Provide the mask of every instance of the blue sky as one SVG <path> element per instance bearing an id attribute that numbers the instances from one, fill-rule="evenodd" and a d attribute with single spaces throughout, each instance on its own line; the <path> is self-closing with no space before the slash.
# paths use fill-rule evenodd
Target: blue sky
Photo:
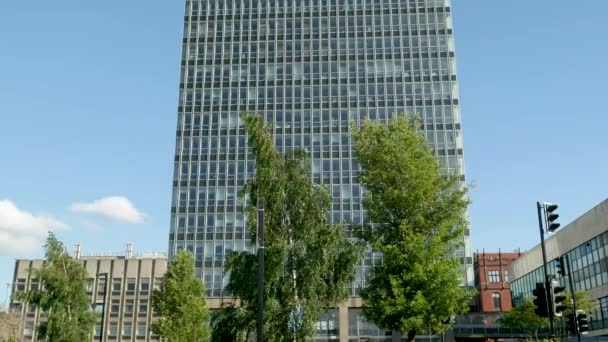
<path id="1" fill-rule="evenodd" d="M 0 240 L 4 229 L 23 229 L 26 236 L 15 242 L 0 241 L 0 300 L 4 300 L 6 283 L 11 281 L 14 258 L 40 256 L 40 231 L 52 225 L 69 247 L 79 241 L 85 253 L 124 251 L 126 242 L 134 242 L 136 251 L 165 251 L 167 244 L 183 11 L 183 1 L 125 0 L 0 1 L 0 208 L 13 214 L 0 223 Z M 604 18 L 608 2 L 601 0 L 580 1 L 574 6 L 567 0 L 537 1 L 521 0 L 501 1 L 454 0 L 454 19 L 462 111 L 467 178 L 472 183 L 470 212 L 473 250 L 526 250 L 538 242 L 535 200 L 549 200 L 560 204 L 561 223 L 565 224 L 608 197 L 606 174 L 608 167 L 605 132 L 608 116 L 604 103 L 608 70 Z M 128 215 L 121 217 L 111 216 L 119 208 Z M 32 227 L 18 225 L 23 220 Z"/>

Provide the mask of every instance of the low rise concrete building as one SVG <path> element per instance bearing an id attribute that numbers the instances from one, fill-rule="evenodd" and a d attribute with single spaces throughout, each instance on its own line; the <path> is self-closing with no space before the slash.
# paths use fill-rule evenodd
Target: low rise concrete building
<path id="1" fill-rule="evenodd" d="M 151 332 L 151 324 L 155 317 L 153 313 L 151 299 L 153 289 L 159 288 L 162 282 L 162 278 L 167 269 L 167 256 L 163 253 L 134 253 L 132 245 L 128 245 L 126 253 L 122 255 L 100 255 L 82 256 L 78 244 L 72 256 L 82 262 L 89 275 L 87 290 L 92 308 L 103 315 L 103 328 L 99 321 L 95 327 L 93 341 L 115 341 L 155 341 L 160 339 Z M 30 270 L 38 268 L 43 264 L 44 260 L 40 259 L 18 259 L 15 263 L 15 268 L 13 280 L 13 294 L 10 305 L 11 311 L 18 313 L 21 318 L 21 326 L 19 330 L 23 341 L 36 341 L 35 327 L 45 319 L 44 314 L 33 305 L 28 305 L 16 300 L 14 294 L 29 289 L 37 289 L 40 285 L 38 281 L 31 276 Z"/>
<path id="2" fill-rule="evenodd" d="M 564 286 L 569 287 L 569 277 L 572 277 L 575 291 L 587 291 L 590 298 L 595 300 L 595 308 L 590 313 L 590 336 L 608 336 L 608 198 L 602 202 L 549 237 L 545 240 L 547 259 L 547 266 L 548 274 L 554 276 Z M 539 244 L 510 264 L 508 269 L 511 280 L 512 300 L 515 305 L 528 298 L 534 297 L 532 293 L 537 282 L 543 282 L 544 277 L 541 245 Z M 562 256 L 568 256 L 571 274 L 561 275 L 557 273 L 557 259 Z"/>

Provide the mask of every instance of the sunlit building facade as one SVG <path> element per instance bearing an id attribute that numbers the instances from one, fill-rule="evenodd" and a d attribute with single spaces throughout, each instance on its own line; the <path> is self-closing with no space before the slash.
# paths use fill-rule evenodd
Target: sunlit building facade
<path id="1" fill-rule="evenodd" d="M 570 292 L 571 283 L 575 292 L 586 292 L 588 298 L 593 301 L 593 309 L 588 313 L 590 318 L 590 336 L 608 336 L 608 198 L 600 203 L 553 234 L 545 240 L 547 263 L 547 274 L 555 279 Z M 540 244 L 535 246 L 508 266 L 511 277 L 511 288 L 513 305 L 518 305 L 523 301 L 533 297 L 533 292 L 538 282 L 543 282 L 544 276 L 542 250 Z M 557 266 L 559 257 L 564 259 L 565 274 L 559 274 Z"/>
<path id="2" fill-rule="evenodd" d="M 246 179 L 254 174 L 254 164 L 238 114 L 243 111 L 259 114 L 273 127 L 276 146 L 283 151 L 294 148 L 306 148 L 312 158 L 311 177 L 317 182 L 327 186 L 334 198 L 330 214 L 332 222 L 361 223 L 366 214 L 361 205 L 364 193 L 356 180 L 359 166 L 354 158 L 349 129 L 352 122 L 367 119 L 383 122 L 403 113 L 419 113 L 426 138 L 432 144 L 441 163 L 443 172 L 464 176 L 461 124 L 452 30 L 451 5 L 449 0 L 300 0 L 289 2 L 275 1 L 187 0 L 184 21 L 184 32 L 169 246 L 169 258 L 178 249 L 188 249 L 196 255 L 196 273 L 204 280 L 209 298 L 222 298 L 224 282 L 223 267 L 226 256 L 233 251 L 252 250 L 242 211 L 245 204 L 238 194 Z M 365 273 L 379 255 L 367 252 L 350 289 L 354 303 L 365 285 Z M 473 286 L 472 258 L 467 230 L 464 247 L 456 254 L 462 264 L 467 284 Z M 348 308 L 357 308 L 355 304 L 344 307 L 337 315 L 346 325 L 334 332 L 342 337 L 350 335 L 349 324 L 358 320 L 348 317 Z"/>
<path id="3" fill-rule="evenodd" d="M 158 318 L 152 309 L 152 291 L 161 287 L 163 277 L 167 269 L 167 257 L 165 253 L 134 253 L 132 245 L 128 245 L 126 254 L 81 255 L 79 245 L 72 256 L 84 266 L 88 274 L 86 291 L 92 308 L 98 314 L 91 341 L 160 341 L 160 337 L 152 332 L 152 322 Z M 41 284 L 32 271 L 41 267 L 45 261 L 44 259 L 17 259 L 15 263 L 10 309 L 19 319 L 19 341 L 39 341 L 36 328 L 46 320 L 45 313 L 34 305 L 29 305 L 19 300 L 18 294 L 28 290 L 40 290 Z"/>

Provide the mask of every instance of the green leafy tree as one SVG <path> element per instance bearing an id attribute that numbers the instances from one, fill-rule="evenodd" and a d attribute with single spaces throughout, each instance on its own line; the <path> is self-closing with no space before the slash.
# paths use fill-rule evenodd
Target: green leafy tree
<path id="1" fill-rule="evenodd" d="M 53 233 L 49 233 L 45 246 L 46 262 L 38 269 L 32 270 L 32 278 L 38 279 L 40 283 L 40 290 L 28 290 L 19 297 L 24 301 L 34 305 L 41 309 L 47 317 L 46 322 L 40 323 L 37 327 L 38 338 L 50 341 L 79 342 L 90 340 L 95 322 L 96 316 L 91 307 L 90 299 L 86 292 L 86 283 L 89 277 L 87 272 L 81 263 L 69 256 L 65 250 L 63 243 L 57 239 Z"/>
<path id="2" fill-rule="evenodd" d="M 249 340 L 250 331 L 253 327 L 252 323 L 256 318 L 252 316 L 252 312 L 245 311 L 242 307 L 238 307 L 232 304 L 228 304 L 223 309 L 214 311 L 211 318 L 212 337 L 211 342 L 224 342 L 228 341 L 237 342 L 245 342 Z"/>
<path id="3" fill-rule="evenodd" d="M 19 342 L 19 341 L 16 337 L 10 336 L 11 337 L 4 338 L 0 337 L 0 342 Z"/>
<path id="4" fill-rule="evenodd" d="M 193 341 L 200 342 L 208 341 L 210 337 L 208 322 L 210 315 L 206 303 L 204 283 L 195 276 L 195 267 L 193 255 L 186 251 L 178 251 L 164 276 L 161 288 L 154 291 L 152 301 L 155 312 L 159 315 L 159 319 L 152 324 L 152 331 L 162 337 L 164 341 L 175 342 L 189 342 Z"/>
<path id="5" fill-rule="evenodd" d="M 566 319 L 571 315 L 573 310 L 572 300 L 572 296 L 569 292 L 565 295 L 567 299 L 563 302 L 566 304 L 567 308 L 563 313 L 562 317 L 555 317 L 555 328 L 558 336 L 568 336 L 569 333 L 565 327 Z M 596 304 L 594 300 L 590 299 L 587 291 L 579 291 L 574 294 L 576 301 L 576 306 L 577 310 L 585 310 L 588 314 L 592 312 Z"/>
<path id="6" fill-rule="evenodd" d="M 531 298 L 524 301 L 503 315 L 498 321 L 502 327 L 518 330 L 520 330 L 532 337 L 537 337 L 539 329 L 549 327 L 549 319 L 540 317 L 535 314 L 536 307 Z"/>
<path id="7" fill-rule="evenodd" d="M 364 201 L 369 221 L 375 224 L 364 226 L 362 236 L 371 244 L 373 249 L 383 253 L 383 262 L 372 268 L 367 286 L 362 292 L 364 303 L 364 316 L 384 329 L 398 331 L 412 341 L 419 332 L 443 332 L 451 323 L 450 317 L 467 312 L 473 292 L 463 287 L 463 271 L 454 253 L 456 249 L 462 245 L 464 230 L 467 226 L 466 211 L 469 201 L 457 177 L 441 176 L 438 161 L 421 133 L 417 131 L 418 121 L 408 116 L 401 116 L 384 125 L 365 121 L 359 128 L 353 127 L 356 156 L 362 168 L 359 179 L 366 189 L 368 196 Z"/>
<path id="8" fill-rule="evenodd" d="M 586 312 L 590 312 L 594 309 L 595 305 L 595 301 L 589 298 L 587 291 L 579 291 L 575 293 L 576 305 L 578 310 L 585 310 Z M 563 316 L 566 316 L 572 313 L 572 297 L 570 293 L 568 293 L 564 302 L 569 307 L 564 311 Z"/>
<path id="9" fill-rule="evenodd" d="M 346 286 L 354 279 L 355 267 L 359 261 L 363 250 L 362 245 L 350 241 L 344 237 L 342 226 L 328 223 L 328 215 L 331 205 L 331 198 L 326 188 L 312 183 L 310 161 L 305 151 L 293 150 L 281 155 L 274 146 L 272 137 L 260 118 L 248 115 L 243 117 L 256 164 L 256 175 L 246 183 L 244 191 L 249 199 L 246 215 L 252 241 L 256 241 L 256 209 L 258 201 L 263 202 L 265 227 L 265 252 L 264 295 L 265 339 L 269 341 L 307 341 L 315 332 L 315 323 L 326 308 L 334 307 L 348 297 Z M 225 268 L 231 275 L 226 289 L 240 300 L 226 309 L 241 308 L 241 313 L 229 330 L 254 330 L 257 310 L 257 289 L 256 284 L 258 264 L 256 254 L 246 251 L 231 256 Z M 301 306 L 302 315 L 296 314 Z M 228 324 L 230 320 L 223 320 Z"/>

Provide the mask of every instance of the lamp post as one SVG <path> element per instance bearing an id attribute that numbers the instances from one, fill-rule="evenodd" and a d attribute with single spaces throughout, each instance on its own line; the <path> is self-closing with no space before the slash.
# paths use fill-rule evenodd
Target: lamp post
<path id="1" fill-rule="evenodd" d="M 257 248 L 258 260 L 257 299 L 257 342 L 263 342 L 264 338 L 264 315 L 263 311 L 264 305 L 264 237 L 264 212 L 263 203 L 260 199 L 258 202 L 257 216 L 258 240 L 258 250 Z"/>
<path id="2" fill-rule="evenodd" d="M 100 331 L 99 342 L 103 342 L 104 322 L 106 307 L 106 302 L 108 283 L 108 272 L 102 272 L 104 273 L 99 273 L 95 275 L 98 277 L 103 277 L 105 278 L 104 283 L 104 287 L 102 304 L 101 321 L 101 329 Z"/>

